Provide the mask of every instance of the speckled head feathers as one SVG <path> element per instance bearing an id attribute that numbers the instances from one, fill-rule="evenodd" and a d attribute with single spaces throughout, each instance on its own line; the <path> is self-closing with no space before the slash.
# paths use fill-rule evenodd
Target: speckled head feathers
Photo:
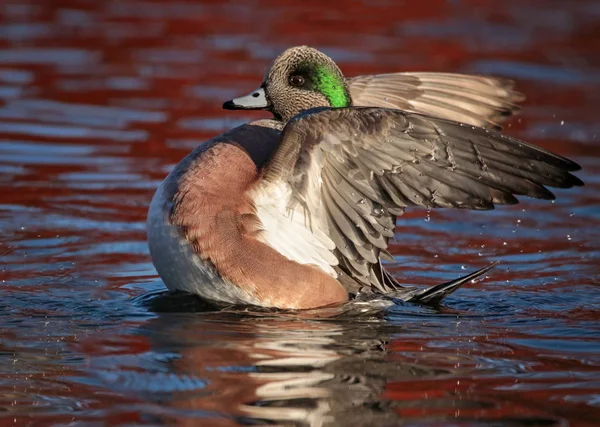
<path id="1" fill-rule="evenodd" d="M 331 58 L 316 49 L 306 46 L 298 46 L 286 50 L 274 60 L 266 75 L 263 85 L 273 113 L 277 117 L 286 121 L 303 110 L 316 107 L 343 107 L 350 106 L 352 102 L 346 81 L 340 69 Z"/>

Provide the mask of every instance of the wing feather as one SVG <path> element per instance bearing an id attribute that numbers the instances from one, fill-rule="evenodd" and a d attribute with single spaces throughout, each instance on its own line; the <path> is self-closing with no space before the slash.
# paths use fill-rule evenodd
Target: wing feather
<path id="1" fill-rule="evenodd" d="M 508 117 L 517 113 L 519 109 L 517 103 L 524 100 L 524 95 L 513 90 L 514 83 L 507 79 L 451 73 L 425 73 L 413 72 L 358 76 L 348 80 L 350 93 L 355 106 L 381 107 L 398 109 L 435 116 L 472 125 L 491 128 L 500 128 L 499 124 Z"/>
<path id="2" fill-rule="evenodd" d="M 583 183 L 570 172 L 580 169 L 576 163 L 536 146 L 488 130 L 443 119 L 393 109 L 352 107 L 347 109 L 318 109 L 300 114 L 286 125 L 279 148 L 265 169 L 264 175 L 269 182 L 283 182 L 291 192 L 290 203 L 300 201 L 314 232 L 314 224 L 335 246 L 333 253 L 339 261 L 339 267 L 363 284 L 384 291 L 396 283 L 381 273 L 380 258 L 390 257 L 386 250 L 389 240 L 394 234 L 395 216 L 401 214 L 407 206 L 446 207 L 473 209 L 493 209 L 496 204 L 513 204 L 518 202 L 515 195 L 550 199 L 555 197 L 547 187 L 569 188 Z M 495 80 L 467 80 L 474 90 L 488 90 Z M 453 75 L 447 78 L 450 83 L 457 81 Z"/>

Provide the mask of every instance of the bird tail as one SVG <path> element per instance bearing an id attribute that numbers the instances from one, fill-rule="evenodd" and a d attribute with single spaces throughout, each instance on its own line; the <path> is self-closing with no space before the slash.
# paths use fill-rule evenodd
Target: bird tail
<path id="1" fill-rule="evenodd" d="M 463 285 L 483 275 L 500 263 L 497 261 L 481 269 L 467 275 L 448 282 L 436 285 L 420 291 L 412 295 L 407 301 L 431 305 L 438 304 L 443 299 L 455 291 Z"/>

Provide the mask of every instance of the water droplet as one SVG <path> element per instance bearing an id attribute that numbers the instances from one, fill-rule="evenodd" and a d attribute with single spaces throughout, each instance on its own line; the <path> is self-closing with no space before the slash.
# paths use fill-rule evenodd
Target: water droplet
<path id="1" fill-rule="evenodd" d="M 372 211 L 372 215 L 376 217 L 381 217 L 383 214 L 383 208 L 381 205 L 375 204 Z"/>
<path id="2" fill-rule="evenodd" d="M 434 254 L 434 258 L 438 258 L 438 254 Z"/>
<path id="3" fill-rule="evenodd" d="M 506 246 L 507 244 L 507 242 L 503 242 L 503 246 Z"/>
<path id="4" fill-rule="evenodd" d="M 561 120 L 560 124 L 561 126 L 564 125 L 565 121 L 563 120 Z"/>
<path id="5" fill-rule="evenodd" d="M 570 212 L 569 217 L 573 217 L 575 214 L 576 213 L 571 213 Z"/>
<path id="6" fill-rule="evenodd" d="M 567 235 L 567 240 L 571 241 L 570 240 L 572 239 L 570 234 Z"/>
<path id="7" fill-rule="evenodd" d="M 466 270 L 467 268 L 467 266 L 466 265 L 462 265 L 461 268 L 461 270 Z"/>
<path id="8" fill-rule="evenodd" d="M 367 201 L 363 198 L 364 199 L 361 199 L 357 202 L 360 204 L 365 204 L 366 202 Z"/>

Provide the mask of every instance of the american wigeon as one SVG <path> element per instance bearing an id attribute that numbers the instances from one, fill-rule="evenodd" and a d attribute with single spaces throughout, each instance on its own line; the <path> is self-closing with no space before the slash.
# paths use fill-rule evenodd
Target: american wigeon
<path id="1" fill-rule="evenodd" d="M 201 144 L 175 167 L 155 193 L 149 212 L 149 245 L 154 265 L 168 288 L 192 292 L 215 302 L 295 309 L 303 309 L 341 303 L 359 294 L 393 292 L 396 297 L 411 301 L 436 302 L 466 282 L 485 273 L 491 266 L 459 279 L 424 290 L 403 287 L 381 264 L 381 260 L 391 258 L 386 249 L 390 238 L 394 237 L 396 219 L 407 207 L 491 209 L 497 204 L 518 204 L 515 194 L 551 200 L 555 197 L 546 187 L 569 188 L 583 183 L 569 172 L 580 169 L 575 162 L 535 146 L 488 129 L 516 110 L 515 102 L 522 98 L 507 81 L 488 77 L 430 73 L 403 73 L 357 77 L 346 80 L 337 65 L 323 53 L 305 46 L 288 49 L 273 62 L 260 88 L 249 95 L 226 102 L 224 109 L 268 109 L 275 117 L 245 124 Z"/>

